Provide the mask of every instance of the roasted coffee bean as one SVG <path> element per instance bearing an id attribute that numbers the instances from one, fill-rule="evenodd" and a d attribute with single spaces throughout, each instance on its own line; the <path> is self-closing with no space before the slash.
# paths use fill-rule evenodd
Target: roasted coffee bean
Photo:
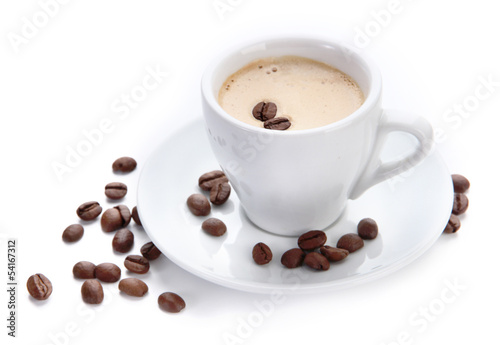
<path id="1" fill-rule="evenodd" d="M 231 188 L 229 184 L 230 183 L 224 182 L 223 183 L 219 183 L 215 185 L 214 186 L 211 190 L 210 193 L 210 200 L 213 204 L 217 205 L 221 205 L 227 201 L 229 197 L 231 192 Z"/>
<path id="2" fill-rule="evenodd" d="M 327 239 L 326 234 L 322 231 L 317 230 L 313 230 L 305 233 L 301 235 L 298 239 L 298 245 L 301 249 L 306 250 L 313 250 L 320 247 L 324 245 Z"/>
<path id="3" fill-rule="evenodd" d="M 94 201 L 90 201 L 90 202 L 83 203 L 83 204 L 79 206 L 76 212 L 79 218 L 86 221 L 93 220 L 97 218 L 100 214 L 102 212 L 102 208 L 98 202 Z"/>
<path id="4" fill-rule="evenodd" d="M 201 227 L 204 231 L 210 235 L 218 237 L 223 235 L 226 233 L 227 229 L 226 225 L 220 220 L 216 218 L 209 218 L 203 222 Z"/>
<path id="5" fill-rule="evenodd" d="M 262 121 L 266 121 L 271 119 L 275 117 L 277 112 L 277 107 L 275 103 L 271 102 L 265 103 L 266 102 L 261 102 L 254 106 L 254 107 L 252 111 L 252 115 L 258 120 Z"/>
<path id="6" fill-rule="evenodd" d="M 73 224 L 69 226 L 63 231 L 62 238 L 64 242 L 75 242 L 80 240 L 83 236 L 84 232 L 84 228 L 79 224 Z"/>
<path id="7" fill-rule="evenodd" d="M 263 265 L 269 263 L 272 259 L 272 253 L 270 248 L 265 244 L 261 242 L 258 242 L 253 248 L 252 252 L 252 256 L 255 262 L 259 265 Z"/>
<path id="8" fill-rule="evenodd" d="M 87 261 L 81 261 L 77 263 L 76 263 L 73 268 L 73 274 L 75 278 L 80 279 L 92 279 L 96 277 L 96 272 L 95 274 L 96 267 L 97 266 L 92 263 Z"/>
<path id="9" fill-rule="evenodd" d="M 184 300 L 178 295 L 172 292 L 165 292 L 160 295 L 158 299 L 158 303 L 160 308 L 165 311 L 172 313 L 177 313 L 184 309 L 186 305 Z"/>
<path id="10" fill-rule="evenodd" d="M 468 208 L 468 203 L 469 205 L 468 199 L 466 195 L 461 193 L 455 193 L 454 196 L 454 201 L 452 213 L 456 215 L 459 215 L 465 213 Z"/>
<path id="11" fill-rule="evenodd" d="M 82 286 L 81 291 L 82 298 L 85 303 L 92 304 L 98 304 L 102 303 L 104 296 L 103 289 L 101 284 L 98 280 L 94 279 L 90 279 L 85 281 Z"/>
<path id="12" fill-rule="evenodd" d="M 132 210 L 132 217 L 134 221 L 137 225 L 142 226 L 142 224 L 139 217 L 137 206 L 135 206 Z"/>
<path id="13" fill-rule="evenodd" d="M 330 268 L 330 264 L 327 258 L 321 254 L 317 252 L 311 252 L 307 254 L 306 255 L 304 259 L 304 264 L 316 270 L 321 270 L 325 271 L 329 269 Z"/>
<path id="14" fill-rule="evenodd" d="M 206 191 L 210 191 L 214 185 L 215 185 L 222 182 L 229 182 L 223 171 L 218 170 L 214 170 L 214 171 L 209 172 L 202 175 L 199 179 L 198 183 L 201 189 Z"/>
<path id="15" fill-rule="evenodd" d="M 344 235 L 338 240 L 337 245 L 338 248 L 345 249 L 349 251 L 349 253 L 352 253 L 361 248 L 364 246 L 364 242 L 362 238 L 358 235 L 353 233 L 349 233 Z"/>
<path id="16" fill-rule="evenodd" d="M 161 254 L 161 251 L 155 246 L 153 242 L 148 242 L 142 246 L 140 250 L 142 255 L 147 259 L 150 261 L 157 259 Z"/>
<path id="17" fill-rule="evenodd" d="M 344 259 L 348 256 L 349 252 L 348 250 L 329 246 L 324 246 L 320 247 L 320 253 L 324 256 L 330 261 L 334 262 L 343 260 Z"/>
<path id="18" fill-rule="evenodd" d="M 115 200 L 117 200 L 123 198 L 127 193 L 127 187 L 124 183 L 118 182 L 111 182 L 113 183 L 108 183 L 105 187 L 105 195 L 109 198 Z"/>
<path id="19" fill-rule="evenodd" d="M 284 117 L 276 117 L 271 119 L 264 122 L 264 128 L 274 130 L 284 130 L 288 129 L 291 125 L 291 124 L 290 120 Z"/>
<path id="20" fill-rule="evenodd" d="M 51 294 L 53 289 L 50 280 L 42 274 L 38 273 L 37 274 L 30 276 L 27 282 L 27 288 L 30 295 L 34 298 L 38 300 L 44 300 L 48 299 Z"/>
<path id="21" fill-rule="evenodd" d="M 119 205 L 112 208 L 106 210 L 103 214 L 101 218 L 101 226 L 104 232 L 111 232 L 117 230 L 126 226 L 130 223 L 131 217 L 130 211 L 127 206 L 123 205 Z"/>
<path id="22" fill-rule="evenodd" d="M 358 235 L 363 239 L 375 239 L 378 234 L 378 226 L 374 219 L 368 218 L 364 218 L 359 222 L 357 227 Z"/>
<path id="23" fill-rule="evenodd" d="M 121 172 L 127 173 L 132 171 L 136 168 L 137 164 L 137 163 L 133 158 L 129 157 L 121 157 L 114 161 L 112 165 L 112 170 L 116 172 L 118 171 Z"/>
<path id="24" fill-rule="evenodd" d="M 95 269 L 95 274 L 96 278 L 104 282 L 115 282 L 119 280 L 120 280 L 121 274 L 121 269 L 116 265 L 112 263 L 102 263 L 98 265 L 97 265 Z"/>
<path id="25" fill-rule="evenodd" d="M 289 250 L 284 253 L 283 254 L 281 258 L 281 262 L 285 267 L 290 268 L 295 268 L 301 266 L 303 262 L 305 256 L 305 252 L 302 249 L 298 248 L 294 248 Z"/>
<path id="26" fill-rule="evenodd" d="M 116 232 L 112 241 L 112 246 L 114 250 L 120 253 L 126 253 L 132 249 L 134 242 L 134 237 L 133 233 L 129 230 L 125 228 L 120 230 Z"/>
<path id="27" fill-rule="evenodd" d="M 190 211 L 196 216 L 206 216 L 210 213 L 211 209 L 210 203 L 206 197 L 204 195 L 200 194 L 192 194 L 187 200 L 187 205 Z"/>
<path id="28" fill-rule="evenodd" d="M 127 256 L 124 262 L 125 267 L 130 271 L 139 274 L 144 274 L 148 272 L 150 267 L 149 260 L 142 256 L 136 255 L 131 255 Z"/>
<path id="29" fill-rule="evenodd" d="M 467 178 L 466 179 L 463 175 L 457 174 L 453 174 L 452 177 L 453 184 L 455 193 L 465 193 L 470 187 L 470 183 Z"/>
<path id="30" fill-rule="evenodd" d="M 461 223 L 458 216 L 451 214 L 450 218 L 444 230 L 445 233 L 453 233 L 457 232 L 460 228 L 461 227 Z"/>
<path id="31" fill-rule="evenodd" d="M 142 297 L 143 296 L 148 292 L 148 288 L 147 284 L 143 282 L 143 281 L 136 278 L 125 278 L 120 281 L 118 287 L 119 290 L 130 296 L 138 297 Z"/>

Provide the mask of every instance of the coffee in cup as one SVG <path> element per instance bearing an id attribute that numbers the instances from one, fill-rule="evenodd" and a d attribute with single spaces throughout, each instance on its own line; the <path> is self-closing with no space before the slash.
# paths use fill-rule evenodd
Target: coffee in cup
<path id="1" fill-rule="evenodd" d="M 245 123 L 259 127 L 263 127 L 263 120 L 252 115 L 254 108 L 262 102 L 266 104 L 272 103 L 276 106 L 272 116 L 287 118 L 291 124 L 287 130 L 300 130 L 321 127 L 340 120 L 348 116 L 358 109 L 364 101 L 364 94 L 354 79 L 345 73 L 325 63 L 298 56 L 279 56 L 256 59 L 229 76 L 220 88 L 218 95 L 218 102 L 225 111 L 235 118 Z"/>

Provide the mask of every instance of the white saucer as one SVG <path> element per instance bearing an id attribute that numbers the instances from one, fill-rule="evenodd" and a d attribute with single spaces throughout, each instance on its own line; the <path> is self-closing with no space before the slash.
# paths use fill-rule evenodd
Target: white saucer
<path id="1" fill-rule="evenodd" d="M 372 188 L 357 200 L 349 202 L 343 215 L 336 223 L 325 230 L 328 237 L 327 244 L 334 246 L 341 235 L 356 231 L 356 225 L 362 218 L 370 217 L 376 220 L 379 226 L 379 235 L 375 240 L 365 241 L 365 246 L 342 261 L 332 264 L 329 270 L 318 272 L 306 267 L 288 269 L 281 265 L 280 260 L 282 253 L 291 248 L 297 247 L 296 238 L 274 235 L 258 228 L 247 219 L 234 192 L 224 205 L 212 207 L 211 217 L 217 217 L 225 222 L 228 229 L 226 234 L 217 238 L 205 234 L 200 225 L 206 217 L 194 217 L 186 207 L 186 198 L 193 193 L 202 193 L 197 184 L 200 174 L 220 168 L 210 149 L 202 118 L 188 124 L 172 134 L 154 151 L 145 165 L 141 174 L 138 188 L 138 207 L 142 223 L 150 238 L 169 259 L 184 269 L 204 279 L 228 287 L 251 292 L 267 293 L 277 290 L 284 292 L 315 292 L 339 289 L 370 281 L 400 269 L 424 253 L 437 240 L 448 221 L 453 201 L 453 189 L 449 172 L 438 153 L 434 152 L 415 168 L 398 179 L 384 182 Z M 253 246 L 259 242 L 265 242 L 273 251 L 273 260 L 265 266 L 255 265 L 251 254 Z M 408 148 L 408 141 L 405 137 L 393 136 L 386 150 L 394 158 L 395 149 Z"/>

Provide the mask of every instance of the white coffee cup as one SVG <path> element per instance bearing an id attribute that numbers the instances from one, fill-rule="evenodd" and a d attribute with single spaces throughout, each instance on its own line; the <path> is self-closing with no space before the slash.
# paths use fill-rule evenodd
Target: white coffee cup
<path id="1" fill-rule="evenodd" d="M 356 199 L 367 189 L 416 165 L 428 154 L 433 144 L 433 131 L 431 126 L 424 118 L 407 112 L 381 109 L 382 80 L 379 72 L 372 62 L 345 44 L 312 37 L 277 37 L 258 41 L 231 49 L 218 57 L 207 68 L 202 78 L 203 111 L 210 143 L 215 156 L 235 191 L 248 218 L 257 226 L 274 234 L 295 236 L 309 230 L 321 230 L 329 226 L 342 214 L 348 199 Z M 342 120 L 318 128 L 290 131 L 275 131 L 248 125 L 234 118 L 222 109 L 217 100 L 219 90 L 229 76 L 253 60 L 260 58 L 284 55 L 296 55 L 326 63 L 350 75 L 359 85 L 365 96 L 365 101 L 359 109 Z M 407 132 L 418 140 L 418 147 L 405 158 L 381 164 L 380 156 L 382 147 L 389 133 L 394 131 Z"/>

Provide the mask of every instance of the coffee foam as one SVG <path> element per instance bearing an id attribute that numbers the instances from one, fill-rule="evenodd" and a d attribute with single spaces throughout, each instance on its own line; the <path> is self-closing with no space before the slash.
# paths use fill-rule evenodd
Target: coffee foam
<path id="1" fill-rule="evenodd" d="M 252 109 L 258 102 L 274 102 L 278 107 L 277 117 L 282 116 L 287 117 L 293 125 L 287 130 L 296 130 L 320 127 L 340 120 L 351 114 L 362 105 L 364 98 L 363 93 L 355 81 L 348 75 L 329 65 L 313 60 L 296 56 L 282 56 L 255 60 L 227 78 L 219 91 L 218 102 L 225 111 L 242 122 L 263 128 L 263 123 L 252 116 Z"/>

